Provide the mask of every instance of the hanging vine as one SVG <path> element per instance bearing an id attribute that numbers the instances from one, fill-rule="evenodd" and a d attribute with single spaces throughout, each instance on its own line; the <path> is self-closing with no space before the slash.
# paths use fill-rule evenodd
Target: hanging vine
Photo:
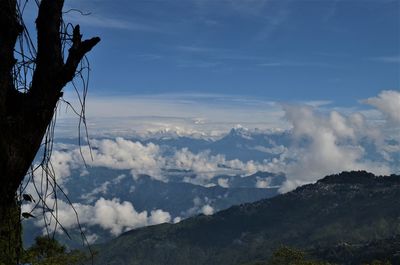
<path id="1" fill-rule="evenodd" d="M 22 219 L 37 217 L 33 214 L 41 209 L 41 216 L 48 236 L 54 238 L 56 232 L 59 228 L 71 239 L 70 232 L 63 226 L 58 214 L 58 200 L 62 199 L 66 201 L 74 211 L 79 230 L 83 244 L 88 246 L 91 254 L 92 254 L 89 243 L 79 221 L 79 217 L 77 212 L 62 186 L 58 183 L 56 174 L 51 159 L 54 143 L 54 136 L 57 119 L 58 110 L 64 105 L 74 113 L 78 119 L 78 138 L 80 148 L 84 139 L 89 145 L 89 139 L 86 120 L 86 100 L 89 84 L 90 64 L 88 59 L 85 54 L 74 72 L 72 81 L 70 83 L 76 95 L 79 104 L 77 108 L 61 96 L 56 104 L 53 117 L 51 121 L 48 125 L 36 159 L 31 165 L 29 170 L 26 175 L 25 179 L 20 185 L 17 196 L 19 202 L 28 201 L 35 204 L 31 211 L 22 213 Z M 36 0 L 32 3 L 27 0 L 17 0 L 17 16 L 19 24 L 23 27 L 22 33 L 18 37 L 14 52 L 16 58 L 16 62 L 12 71 L 15 90 L 27 94 L 31 90 L 33 78 L 37 65 L 37 48 L 34 42 L 26 24 L 24 22 L 24 14 L 30 3 L 32 5 L 39 10 L 40 2 Z M 68 60 L 68 53 L 76 44 L 77 37 L 80 38 L 79 26 L 74 26 L 70 23 L 65 23 L 61 16 L 60 36 L 61 42 L 61 53 L 63 62 Z M 28 185 L 33 185 L 36 194 L 27 194 L 27 189 Z M 71 9 L 62 13 L 78 12 L 82 15 L 87 15 L 75 9 Z M 81 149 L 81 156 L 85 163 L 85 159 Z"/>

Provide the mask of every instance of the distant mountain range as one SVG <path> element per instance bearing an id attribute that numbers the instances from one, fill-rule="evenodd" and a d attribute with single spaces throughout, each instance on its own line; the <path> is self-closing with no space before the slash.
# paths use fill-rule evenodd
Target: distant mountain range
<path id="1" fill-rule="evenodd" d="M 95 263 L 101 265 L 130 265 L 134 264 L 149 265 L 238 265 L 254 261 L 267 260 L 273 250 L 282 245 L 304 249 L 317 258 L 340 264 L 358 264 L 383 257 L 395 264 L 400 264 L 399 236 L 400 232 L 400 175 L 378 176 L 362 171 L 355 171 L 328 176 L 314 184 L 304 185 L 291 192 L 271 198 L 232 207 L 209 216 L 201 215 L 184 220 L 177 224 L 163 224 L 129 231 L 105 244 L 96 246 L 97 253 Z"/>
<path id="2" fill-rule="evenodd" d="M 245 166 L 247 161 L 262 162 L 279 156 L 284 150 L 283 144 L 288 143 L 290 139 L 288 132 L 250 131 L 244 128 L 234 128 L 225 135 L 217 139 L 181 136 L 171 132 L 164 132 L 156 134 L 151 134 L 144 138 L 138 135 L 133 135 L 124 139 L 132 143 L 139 143 L 144 148 L 154 144 L 159 150 L 161 159 L 169 159 L 174 163 L 174 155 L 181 150 L 188 150 L 193 157 L 186 158 L 192 163 L 191 159 L 200 166 L 207 166 L 207 163 L 214 163 L 209 172 L 205 172 L 207 181 L 201 187 L 195 180 L 199 173 L 190 169 L 178 168 L 161 168 L 162 174 L 167 181 L 160 181 L 149 173 L 133 174 L 131 168 L 121 169 L 117 167 L 106 165 L 85 166 L 74 161 L 67 161 L 77 147 L 78 140 L 74 138 L 66 138 L 56 139 L 54 150 L 61 153 L 60 160 L 52 162 L 61 165 L 59 174 L 67 172 L 69 176 L 63 178 L 63 187 L 68 194 L 70 201 L 85 206 L 92 206 L 100 199 L 110 200 L 117 199 L 120 203 L 127 202 L 131 203 L 135 210 L 139 212 L 161 209 L 171 215 L 171 221 L 183 219 L 202 213 L 207 209 L 209 214 L 225 209 L 233 205 L 254 201 L 278 195 L 278 190 L 286 179 L 283 173 L 271 173 L 256 170 L 250 173 L 244 172 L 242 168 L 224 164 L 212 161 L 223 157 L 222 161 L 236 161 Z M 30 245 L 35 237 L 42 234 L 42 226 L 37 225 L 39 218 L 24 221 L 24 239 L 25 245 Z M 92 227 L 85 227 L 86 231 L 96 234 L 96 242 L 103 242 L 115 237 L 106 230 L 97 226 Z M 124 157 L 145 161 L 146 155 L 139 152 L 125 155 Z M 100 138 L 92 141 L 116 141 L 111 138 Z M 72 242 L 66 240 L 69 246 L 75 246 Z M 159 157 L 150 157 L 151 160 Z M 112 156 L 113 154 L 101 154 Z"/>
<path id="3" fill-rule="evenodd" d="M 88 169 L 87 175 L 80 176 L 78 171 L 73 171 L 64 188 L 68 193 L 69 198 L 72 202 L 84 205 L 93 205 L 101 198 L 108 200 L 116 198 L 122 202 L 131 202 L 137 212 L 161 209 L 171 215 L 171 221 L 176 218 L 183 219 L 202 213 L 208 208 L 208 215 L 231 206 L 247 202 L 252 202 L 277 195 L 279 187 L 286 178 L 281 175 L 277 175 L 265 172 L 258 172 L 250 176 L 242 177 L 238 175 L 232 176 L 221 176 L 216 178 L 229 179 L 231 185 L 228 189 L 218 185 L 206 187 L 183 182 L 180 176 L 182 172 L 175 177 L 176 181 L 164 182 L 153 179 L 149 176 L 143 175 L 136 179 L 132 178 L 128 170 L 118 170 L 94 167 Z M 24 221 L 24 238 L 25 245 L 29 245 L 33 242 L 35 237 L 42 233 L 42 227 L 35 225 L 36 219 Z M 94 227 L 85 227 L 87 233 L 93 233 L 97 235 L 97 242 L 104 242 L 114 237 L 106 230 L 94 225 Z M 271 186 L 270 188 L 256 188 L 256 182 L 261 179 L 268 179 Z M 79 246 L 80 242 L 78 233 L 76 242 L 69 240 L 61 240 L 71 247 Z M 68 232 L 74 235 L 74 229 Z"/>
<path id="4" fill-rule="evenodd" d="M 201 138 L 193 138 L 186 136 L 179 136 L 172 134 L 164 134 L 150 135 L 149 138 L 143 139 L 133 137 L 132 140 L 139 140 L 146 143 L 151 142 L 160 145 L 172 147 L 177 149 L 186 148 L 195 153 L 206 150 L 210 150 L 212 154 L 224 154 L 227 159 L 238 159 L 245 162 L 250 160 L 257 161 L 261 161 L 275 157 L 282 153 L 284 147 L 289 145 L 292 140 L 290 131 L 271 131 L 251 130 L 241 127 L 237 128 L 233 128 L 225 135 L 217 139 Z"/>
<path id="5" fill-rule="evenodd" d="M 306 137 L 297 137 L 290 131 L 249 130 L 242 127 L 236 127 L 220 137 L 212 138 L 203 135 L 182 136 L 171 130 L 145 135 L 133 134 L 125 138 L 97 138 L 92 140 L 92 152 L 98 155 L 93 161 L 88 154 L 86 158 L 87 166 L 82 161 L 77 139 L 67 138 L 55 139 L 54 151 L 56 157 L 53 163 L 59 183 L 67 192 L 70 200 L 80 211 L 86 232 L 94 243 L 104 242 L 129 229 L 167 221 L 172 223 L 202 213 L 210 215 L 234 205 L 252 202 L 278 195 L 280 191 L 290 189 L 302 183 L 315 182 L 322 174 L 314 172 L 336 172 L 337 162 L 333 168 L 329 167 L 329 160 L 325 157 L 322 164 L 318 164 L 318 157 L 307 159 L 314 162 L 303 166 L 302 158 L 313 152 L 308 146 L 312 140 Z M 400 154 L 397 140 L 393 139 L 388 142 L 380 142 L 384 148 L 380 150 L 376 143 L 367 138 L 355 143 L 348 143 L 346 138 L 335 144 L 341 145 L 340 153 L 349 152 L 356 155 L 350 157 L 356 165 L 371 165 L 371 168 L 386 168 L 388 172 L 396 172 L 400 163 Z M 43 213 L 39 208 L 34 219 L 24 220 L 24 241 L 26 245 L 32 244 L 34 237 L 43 233 Z M 70 234 L 76 234 L 77 241 L 62 240 L 70 246 L 80 243 L 80 232 L 76 230 L 77 224 L 71 207 L 66 207 L 66 199 L 59 195 L 61 213 L 68 217 L 66 225 Z M 96 209 L 112 218 L 112 214 L 95 207 L 97 202 L 103 202 L 110 210 L 121 207 L 118 211 L 125 219 L 121 221 L 119 216 L 99 225 L 100 216 L 94 223 L 89 217 Z M 158 211 L 166 217 L 155 222 L 147 220 L 133 221 L 124 212 L 128 206 L 132 213 L 141 218 L 142 214 L 150 218 L 151 212 Z M 357 155 L 364 150 L 366 155 L 362 158 Z M 299 182 L 296 173 L 304 176 Z M 35 196 L 35 189 L 30 189 L 29 193 Z M 284 182 L 288 180 L 292 182 L 291 186 Z M 312 176 L 308 177 L 307 172 L 312 172 Z M 88 150 L 84 143 L 83 150 Z M 323 149 L 329 153 L 331 149 Z"/>

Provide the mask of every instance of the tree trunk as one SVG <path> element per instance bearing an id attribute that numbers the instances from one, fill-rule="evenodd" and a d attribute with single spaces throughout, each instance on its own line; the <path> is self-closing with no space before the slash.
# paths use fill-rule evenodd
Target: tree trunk
<path id="1" fill-rule="evenodd" d="M 30 111 L 13 110 L 14 115 L 10 116 L 8 122 L 3 122 L 0 131 L 0 201 L 0 265 L 18 264 L 18 259 L 22 250 L 21 238 L 20 209 L 20 204 L 17 200 L 16 192 L 31 164 L 40 146 L 42 139 L 51 120 L 53 115 L 53 109 L 43 109 L 39 118 L 34 113 L 39 113 L 31 109 L 26 106 L 22 108 Z M 22 106 L 21 102 L 17 103 Z"/>
<path id="2" fill-rule="evenodd" d="M 21 230 L 22 232 L 20 221 L 20 208 L 15 198 L 7 201 L 0 198 L 0 214 L 1 218 L 0 227 L 0 265 L 19 264 L 19 259 L 21 256 L 22 247 Z"/>
<path id="3" fill-rule="evenodd" d="M 44 0 L 40 1 L 38 17 L 36 21 L 37 35 L 37 55 L 35 59 L 35 69 L 32 79 L 32 83 L 27 93 L 22 93 L 15 89 L 12 71 L 16 61 L 14 57 L 14 46 L 19 35 L 23 30 L 16 13 L 16 0 L 0 0 L 0 265 L 7 265 L 18 264 L 18 258 L 21 252 L 21 239 L 20 206 L 16 198 L 17 189 L 23 180 L 40 147 L 42 140 L 51 121 L 58 102 L 62 94 L 63 87 L 74 78 L 77 67 L 83 57 L 101 40 L 97 37 L 82 42 L 79 25 L 74 27 L 71 44 L 66 61 L 64 63 L 60 29 L 64 0 Z"/>

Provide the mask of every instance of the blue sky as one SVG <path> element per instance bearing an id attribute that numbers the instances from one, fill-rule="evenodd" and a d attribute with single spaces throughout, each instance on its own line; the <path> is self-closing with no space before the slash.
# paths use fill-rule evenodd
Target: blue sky
<path id="1" fill-rule="evenodd" d="M 91 16 L 83 16 L 73 12 L 66 16 L 67 20 L 81 24 L 85 36 L 99 35 L 103 40 L 90 55 L 92 67 L 91 94 L 104 96 L 175 93 L 212 94 L 261 98 L 267 100 L 291 102 L 301 100 L 330 100 L 341 106 L 348 106 L 363 98 L 371 97 L 386 89 L 398 90 L 400 86 L 400 1 L 375 0 L 371 1 L 343 1 L 229 0 L 152 0 L 84 1 L 72 0 L 66 2 L 66 8 L 78 8 L 84 12 L 91 12 Z"/>

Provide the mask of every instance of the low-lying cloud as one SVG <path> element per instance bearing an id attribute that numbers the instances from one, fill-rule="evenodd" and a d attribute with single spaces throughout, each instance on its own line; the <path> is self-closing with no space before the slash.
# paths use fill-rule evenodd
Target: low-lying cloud
<path id="1" fill-rule="evenodd" d="M 57 200 L 57 217 L 61 222 L 62 226 L 67 229 L 76 228 L 78 227 L 78 220 L 77 216 L 79 216 L 79 223 L 83 226 L 87 227 L 98 226 L 109 232 L 114 236 L 116 236 L 124 232 L 135 228 L 163 223 L 171 221 L 171 214 L 160 209 L 153 210 L 149 212 L 145 211 L 137 212 L 131 202 L 125 201 L 122 202 L 116 198 L 109 200 L 100 197 L 93 205 L 77 203 L 69 204 L 61 200 Z M 54 229 L 55 220 L 50 211 L 44 214 L 46 222 L 50 223 L 50 229 Z M 44 227 L 44 219 L 40 218 L 35 224 L 41 227 Z M 55 204 L 55 199 L 49 198 L 45 201 L 49 205 Z M 30 212 L 30 205 L 24 205 L 22 211 Z M 40 214 L 40 210 L 35 210 L 34 214 Z"/>
<path id="2" fill-rule="evenodd" d="M 265 161 L 261 163 L 252 160 L 244 162 L 237 159 L 229 160 L 222 154 L 213 155 L 207 150 L 196 153 L 191 152 L 188 148 L 184 148 L 173 151 L 173 154 L 168 154 L 158 145 L 151 143 L 144 144 L 140 142 L 128 140 L 119 137 L 114 140 L 91 140 L 91 150 L 89 146 L 77 147 L 71 150 L 55 151 L 53 153 L 52 162 L 55 166 L 56 176 L 64 181 L 64 179 L 71 175 L 71 169 L 80 169 L 84 172 L 84 159 L 87 166 L 96 167 L 102 167 L 119 170 L 130 170 L 131 174 L 134 178 L 138 178 L 142 175 L 148 175 L 154 179 L 166 182 L 168 181 L 168 170 L 172 169 L 192 172 L 191 176 L 184 179 L 187 182 L 207 186 L 214 177 L 221 174 L 232 174 L 249 175 L 259 171 L 267 171 L 274 172 L 280 170 L 280 165 L 275 161 Z M 97 194 L 108 187 L 99 187 Z M 221 183 L 221 186 L 227 186 L 227 183 Z"/>

